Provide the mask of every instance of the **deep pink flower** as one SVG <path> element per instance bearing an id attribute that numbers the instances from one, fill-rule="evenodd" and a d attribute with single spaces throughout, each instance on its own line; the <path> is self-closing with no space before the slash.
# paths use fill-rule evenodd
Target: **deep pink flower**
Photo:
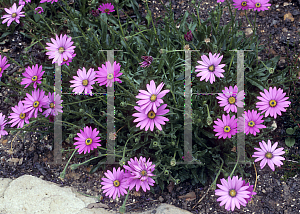
<path id="1" fill-rule="evenodd" d="M 94 17 L 98 17 L 99 15 L 99 10 L 91 10 L 90 12 Z"/>
<path id="2" fill-rule="evenodd" d="M 190 32 L 192 31 L 188 31 L 187 34 L 184 35 L 185 40 L 188 41 L 192 41 L 193 37 L 192 33 Z"/>
<path id="3" fill-rule="evenodd" d="M 217 0 L 217 3 L 220 3 L 226 1 L 224 0 Z"/>
<path id="4" fill-rule="evenodd" d="M 23 113 L 25 113 L 29 112 L 29 117 L 30 119 L 35 112 L 34 117 L 37 118 L 38 111 L 42 112 L 42 107 L 44 107 L 47 103 L 48 99 L 46 95 L 45 97 L 44 94 L 45 92 L 43 90 L 39 91 L 39 88 L 36 92 L 36 88 L 33 92 L 32 90 L 32 95 L 26 93 L 25 101 L 23 101 L 24 107 L 25 109 Z"/>
<path id="5" fill-rule="evenodd" d="M 91 97 L 92 95 L 92 89 L 93 89 L 92 85 L 95 84 L 95 77 L 96 73 L 93 68 L 90 68 L 87 74 L 84 66 L 83 69 L 78 69 L 77 74 L 79 76 L 73 76 L 73 77 L 75 80 L 68 81 L 71 83 L 75 83 L 69 87 L 76 87 L 71 91 L 74 92 L 76 93 L 74 94 L 81 94 L 84 90 L 85 92 L 85 94 L 90 94 Z"/>
<path id="6" fill-rule="evenodd" d="M 2 77 L 2 75 L 5 69 L 9 67 L 11 65 L 6 63 L 8 62 L 7 59 L 5 55 L 2 59 L 2 57 L 0 54 L 0 77 Z"/>
<path id="7" fill-rule="evenodd" d="M 37 11 L 39 14 L 40 14 L 45 11 L 43 9 L 42 7 L 36 7 L 35 10 L 35 12 L 36 10 L 35 15 Z"/>
<path id="8" fill-rule="evenodd" d="M 16 21 L 19 25 L 20 21 L 19 22 L 20 17 L 25 17 L 24 13 L 26 12 L 21 12 L 21 11 L 23 7 L 23 5 L 19 6 L 17 9 L 16 4 L 15 2 L 12 7 L 8 9 L 6 8 L 3 9 L 9 14 L 7 15 L 5 15 L 0 18 L 5 20 L 2 21 L 2 25 L 3 24 L 7 22 L 7 26 L 11 26 L 10 25 L 12 21 Z"/>
<path id="9" fill-rule="evenodd" d="M 83 132 L 80 128 L 80 133 L 78 133 L 76 134 L 80 137 L 76 137 L 73 139 L 78 141 L 73 144 L 78 146 L 75 147 L 75 149 L 78 149 L 78 153 L 81 154 L 83 151 L 85 155 L 86 153 L 88 153 L 95 148 L 102 145 L 97 142 L 101 142 L 100 138 L 96 136 L 100 133 L 98 132 L 96 127 L 93 131 L 92 128 L 92 127 L 85 126 L 84 131 Z"/>
<path id="10" fill-rule="evenodd" d="M 150 66 L 153 60 L 153 57 L 151 56 L 143 56 L 141 57 L 144 61 L 138 64 L 143 64 L 139 67 L 146 67 Z"/>
<path id="11" fill-rule="evenodd" d="M 111 64 L 108 60 L 106 63 L 106 67 L 103 63 L 102 65 L 102 69 L 101 67 L 98 67 L 98 70 L 100 71 L 96 71 L 96 76 L 94 77 L 98 78 L 96 80 L 99 84 L 100 86 L 106 84 L 106 87 L 112 87 L 112 83 L 117 81 L 118 83 L 122 83 L 122 81 L 118 78 L 116 78 L 120 76 L 124 73 L 119 73 L 120 71 L 120 67 L 121 67 L 119 63 L 117 64 L 114 60 L 113 69 Z"/>
<path id="12" fill-rule="evenodd" d="M 231 138 L 231 135 L 235 135 L 237 132 L 237 119 L 235 119 L 235 115 L 234 114 L 231 118 L 230 115 L 225 116 L 223 113 L 222 117 L 223 121 L 218 118 L 216 119 L 218 120 L 213 122 L 217 125 L 212 126 L 216 129 L 213 130 L 218 133 L 214 136 L 219 136 L 218 138 L 220 139 L 222 136 L 225 140 L 226 137 Z"/>
<path id="13" fill-rule="evenodd" d="M 110 13 L 115 11 L 114 8 L 114 6 L 110 3 L 105 3 L 107 4 L 103 4 L 99 6 L 98 10 L 99 10 L 103 13 L 107 13 L 109 16 Z"/>
<path id="14" fill-rule="evenodd" d="M 7 123 L 5 119 L 5 115 L 2 115 L 2 111 L 0 114 L 0 140 L 3 134 L 4 135 L 8 135 L 8 132 L 4 130 L 4 128 Z"/>
<path id="15" fill-rule="evenodd" d="M 267 145 L 264 141 L 260 142 L 259 141 L 260 147 L 261 148 L 253 148 L 258 151 L 253 153 L 252 157 L 256 157 L 258 158 L 254 161 L 257 162 L 261 160 L 262 160 L 260 164 L 261 169 L 263 169 L 267 162 L 272 171 L 276 171 L 275 170 L 274 164 L 279 167 L 284 164 L 280 161 L 286 159 L 280 156 L 281 155 L 282 155 L 286 152 L 282 150 L 285 148 L 280 148 L 276 149 L 278 142 L 275 142 L 272 147 L 270 139 Z"/>
<path id="16" fill-rule="evenodd" d="M 24 124 L 24 120 L 28 125 L 29 123 L 29 117 L 28 113 L 24 113 L 25 108 L 24 107 L 21 100 L 20 102 L 19 100 L 18 106 L 17 104 L 14 108 L 13 106 L 12 109 L 14 112 L 15 113 L 10 113 L 10 116 L 7 118 L 12 118 L 12 120 L 7 123 L 14 123 L 10 126 L 13 127 L 17 124 L 18 124 L 17 128 L 23 128 Z"/>
<path id="17" fill-rule="evenodd" d="M 271 4 L 267 3 L 270 1 L 268 0 L 249 0 L 248 5 L 249 3 L 249 9 L 253 9 L 255 11 L 259 11 L 257 12 L 261 11 L 268 10 L 268 6 L 271 6 Z"/>
<path id="18" fill-rule="evenodd" d="M 38 66 L 38 64 L 37 63 L 34 67 L 33 65 L 31 69 L 29 65 L 28 68 L 26 68 L 24 73 L 21 74 L 26 78 L 23 78 L 20 84 L 22 85 L 26 84 L 27 85 L 23 88 L 27 88 L 32 82 L 35 89 L 37 88 L 37 83 L 41 84 L 42 76 L 43 75 L 45 71 L 42 71 L 42 65 Z"/>
<path id="19" fill-rule="evenodd" d="M 290 98 L 288 97 L 283 97 L 287 94 L 282 92 L 284 91 L 283 90 L 279 88 L 278 91 L 275 86 L 274 88 L 270 87 L 268 92 L 265 88 L 264 91 L 265 93 L 260 92 L 260 93 L 262 97 L 257 96 L 259 97 L 256 98 L 260 100 L 263 102 L 257 102 L 256 104 L 256 108 L 263 111 L 261 113 L 267 112 L 265 113 L 265 117 L 267 117 L 270 113 L 270 116 L 275 118 L 276 120 L 277 114 L 281 116 L 281 111 L 285 112 L 286 111 L 285 107 L 287 107 L 292 103 L 289 101 L 285 101 Z"/>
<path id="20" fill-rule="evenodd" d="M 45 104 L 45 108 L 48 108 L 41 114 L 44 115 L 46 116 L 44 117 L 48 117 L 50 113 L 50 115 L 57 116 L 59 111 L 60 112 L 63 113 L 62 108 L 63 108 L 61 104 L 64 101 L 60 99 L 62 98 L 61 97 L 58 93 L 57 95 L 54 91 L 52 94 L 49 91 L 48 97 L 48 101 L 46 105 Z M 55 95 L 55 100 L 54 98 Z"/>
<path id="21" fill-rule="evenodd" d="M 260 130 L 258 129 L 266 128 L 266 126 L 260 123 L 264 122 L 264 120 L 262 120 L 263 116 L 255 110 L 252 110 L 252 113 L 249 109 L 247 113 L 245 110 L 245 114 L 244 117 L 240 118 L 238 118 L 238 131 L 246 133 L 248 136 L 249 132 L 255 136 L 257 135 L 255 134 L 260 132 Z M 239 129 L 240 127 L 244 127 L 244 130 Z M 242 126 L 242 123 L 244 123 L 244 126 Z M 245 118 L 245 123 L 244 121 Z"/>
<path id="22" fill-rule="evenodd" d="M 248 10 L 249 8 L 249 4 L 247 3 L 251 0 L 233 0 L 234 4 L 233 4 L 235 7 L 236 8 L 239 10 Z"/>
<path id="23" fill-rule="evenodd" d="M 45 2 L 53 4 L 54 2 L 58 2 L 58 0 L 41 0 L 40 3 L 45 3 Z"/>
<path id="24" fill-rule="evenodd" d="M 234 89 L 231 85 L 229 88 L 225 87 L 225 90 L 222 90 L 223 93 L 219 93 L 219 97 L 215 97 L 221 101 L 217 102 L 219 103 L 221 107 L 225 105 L 224 112 L 225 110 L 228 114 L 231 110 L 233 112 L 237 112 L 237 105 L 238 107 L 242 107 L 244 106 L 244 102 L 242 102 L 244 98 L 244 90 L 243 90 L 238 93 L 238 88 L 235 84 Z"/>

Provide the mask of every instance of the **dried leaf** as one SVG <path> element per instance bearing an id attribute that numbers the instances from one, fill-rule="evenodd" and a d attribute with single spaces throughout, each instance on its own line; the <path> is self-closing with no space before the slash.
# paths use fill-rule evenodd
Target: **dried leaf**
<path id="1" fill-rule="evenodd" d="M 236 146 L 234 146 L 231 150 L 231 151 L 236 152 Z"/>
<path id="2" fill-rule="evenodd" d="M 174 183 L 172 180 L 169 185 L 168 184 L 167 188 L 169 192 L 170 193 L 171 193 L 174 187 Z"/>
<path id="3" fill-rule="evenodd" d="M 106 204 L 98 203 L 92 203 L 87 206 L 88 209 L 97 208 L 105 208 L 109 209 L 109 208 Z"/>
<path id="4" fill-rule="evenodd" d="M 196 199 L 196 196 L 194 191 L 190 192 L 183 196 L 178 196 L 179 199 L 183 199 L 181 198 L 186 199 L 186 201 L 190 201 Z"/>
<path id="5" fill-rule="evenodd" d="M 291 13 L 289 11 L 288 13 L 284 15 L 284 20 L 288 19 L 293 22 L 294 20 L 294 19 Z"/>

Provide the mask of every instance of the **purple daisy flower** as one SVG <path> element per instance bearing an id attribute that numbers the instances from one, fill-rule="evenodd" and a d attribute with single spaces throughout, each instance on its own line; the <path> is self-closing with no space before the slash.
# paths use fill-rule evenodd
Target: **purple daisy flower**
<path id="1" fill-rule="evenodd" d="M 257 12 L 261 11 L 268 10 L 268 6 L 271 6 L 271 4 L 267 3 L 270 1 L 268 0 L 249 0 L 248 5 L 249 3 L 249 9 L 253 9 L 255 11 L 259 11 Z"/>
<path id="2" fill-rule="evenodd" d="M 225 140 L 226 137 L 231 138 L 231 135 L 235 135 L 237 132 L 237 119 L 235 119 L 235 115 L 234 114 L 231 118 L 230 115 L 225 116 L 223 113 L 222 117 L 223 121 L 218 118 L 217 121 L 214 121 L 216 125 L 212 126 L 216 129 L 213 130 L 218 133 L 214 136 L 219 136 L 218 138 L 220 139 L 222 136 Z"/>
<path id="3" fill-rule="evenodd" d="M 1 54 L 0 56 L 0 77 L 2 77 L 2 75 L 5 69 L 9 67 L 11 65 L 6 63 L 8 63 L 6 56 L 5 56 L 2 58 Z"/>
<path id="4" fill-rule="evenodd" d="M 60 112 L 63 113 L 62 108 L 63 108 L 61 104 L 64 101 L 60 99 L 62 98 L 61 97 L 58 93 L 57 95 L 54 91 L 52 94 L 49 91 L 48 98 L 48 102 L 45 106 L 45 108 L 48 108 L 41 114 L 44 115 L 45 113 L 45 117 L 48 117 L 49 115 L 50 114 L 54 116 L 57 116 L 59 111 Z M 54 98 L 55 95 L 55 100 Z"/>
<path id="5" fill-rule="evenodd" d="M 147 114 L 152 108 L 155 114 L 157 111 L 157 107 L 159 107 L 162 102 L 163 104 L 163 100 L 161 98 L 165 96 L 170 90 L 167 90 L 161 91 L 162 87 L 163 89 L 164 83 L 162 82 L 159 84 L 157 88 L 155 83 L 154 80 L 151 80 L 150 82 L 150 86 L 148 83 L 146 86 L 148 90 L 148 92 L 144 90 L 139 90 L 140 93 L 135 97 L 142 100 L 136 102 L 141 108 L 141 109 L 145 110 L 145 114 Z"/>
<path id="6" fill-rule="evenodd" d="M 2 115 L 2 111 L 0 114 L 0 140 L 3 134 L 4 135 L 8 135 L 8 132 L 4 130 L 4 128 L 7 123 L 5 119 L 5 115 Z"/>
<path id="7" fill-rule="evenodd" d="M 126 190 L 128 187 L 127 179 L 123 170 L 123 168 L 121 171 L 120 167 L 116 170 L 114 166 L 112 173 L 110 170 L 107 170 L 107 173 L 104 173 L 107 178 L 100 178 L 104 181 L 100 183 L 102 184 L 103 193 L 106 193 L 105 197 L 106 196 L 113 197 L 114 200 L 118 194 L 118 196 L 119 198 L 121 194 L 122 196 L 128 192 Z"/>
<path id="8" fill-rule="evenodd" d="M 85 94 L 90 94 L 91 97 L 92 95 L 92 91 L 93 87 L 92 86 L 95 82 L 95 77 L 96 73 L 93 68 L 90 68 L 87 74 L 84 66 L 83 69 L 84 70 L 78 69 L 77 74 L 79 76 L 73 76 L 73 77 L 75 80 L 68 81 L 71 83 L 75 83 L 69 87 L 75 87 L 72 92 L 75 92 L 75 94 L 81 94 L 84 90 L 85 92 Z"/>
<path id="9" fill-rule="evenodd" d="M 30 3 L 31 1 L 32 0 L 28 0 L 22 1 L 24 0 L 19 0 L 19 5 L 23 5 L 23 7 L 26 3 Z"/>
<path id="10" fill-rule="evenodd" d="M 46 95 L 45 97 L 44 94 L 45 92 L 43 90 L 39 91 L 39 88 L 36 92 L 36 88 L 33 92 L 32 90 L 32 95 L 26 93 L 25 101 L 22 101 L 24 105 L 25 110 L 22 112 L 25 113 L 29 112 L 29 117 L 30 119 L 35 112 L 34 117 L 37 118 L 38 111 L 42 112 L 42 107 L 44 107 L 47 103 L 48 99 Z"/>
<path id="11" fill-rule="evenodd" d="M 233 112 L 237 112 L 237 105 L 238 107 L 242 107 L 244 106 L 244 102 L 241 101 L 244 99 L 244 90 L 243 90 L 238 93 L 238 88 L 235 84 L 234 89 L 231 85 L 229 88 L 225 87 L 225 90 L 222 90 L 223 94 L 221 93 L 220 92 L 218 97 L 215 97 L 221 101 L 217 102 L 219 103 L 221 107 L 225 105 L 224 112 L 225 110 L 228 114 L 231 110 Z"/>
<path id="12" fill-rule="evenodd" d="M 118 78 L 116 78 L 120 76 L 124 73 L 119 73 L 120 71 L 120 67 L 121 67 L 119 63 L 117 64 L 114 60 L 113 69 L 111 64 L 108 60 L 106 63 L 106 67 L 103 63 L 102 65 L 102 69 L 101 67 L 98 67 L 98 70 L 100 71 L 96 71 L 96 77 L 99 77 L 95 80 L 99 83 L 100 86 L 106 84 L 106 87 L 112 87 L 112 83 L 118 81 L 116 82 L 122 83 L 122 81 Z"/>
<path id="13" fill-rule="evenodd" d="M 215 76 L 220 77 L 224 77 L 222 73 L 226 71 L 222 69 L 225 65 L 226 64 L 220 64 L 221 61 L 223 57 L 223 54 L 220 58 L 219 55 L 221 54 L 216 54 L 212 55 L 210 51 L 209 55 L 209 59 L 206 55 L 201 56 L 202 61 L 197 61 L 200 65 L 196 66 L 197 69 L 194 71 L 197 72 L 202 71 L 196 75 L 197 77 L 201 76 L 200 82 L 201 81 L 205 79 L 206 83 L 207 82 L 209 78 L 210 80 L 211 85 L 215 80 Z"/>
<path id="14" fill-rule="evenodd" d="M 53 4 L 54 2 L 58 2 L 58 0 L 41 0 L 40 3 L 45 3 L 45 2 Z"/>
<path id="15" fill-rule="evenodd" d="M 220 3 L 226 1 L 224 0 L 217 0 L 217 3 Z"/>
<path id="16" fill-rule="evenodd" d="M 151 56 L 143 56 L 141 57 L 144 61 L 138 64 L 143 64 L 139 67 L 146 67 L 150 66 L 153 60 L 153 57 Z"/>
<path id="17" fill-rule="evenodd" d="M 35 10 L 35 12 L 36 10 L 35 15 L 37 11 L 39 14 L 40 14 L 45 11 L 43 9 L 42 7 L 36 7 Z"/>
<path id="18" fill-rule="evenodd" d="M 245 123 L 244 122 L 243 118 L 239 118 L 238 120 L 238 124 L 244 123 L 245 124 L 247 124 L 244 127 L 245 127 L 245 130 L 240 130 L 239 128 L 239 131 L 246 133 L 248 136 L 249 132 L 255 136 L 257 135 L 255 134 L 260 132 L 260 130 L 258 129 L 266 128 L 266 126 L 260 123 L 264 122 L 264 120 L 262 120 L 263 116 L 255 110 L 252 110 L 252 113 L 249 109 L 247 113 L 245 110 L 245 116 L 244 114 L 245 119 Z M 239 127 L 243 127 L 243 126 L 239 125 L 237 126 Z"/>
<path id="19" fill-rule="evenodd" d="M 68 58 L 62 60 L 64 61 L 61 63 L 61 65 L 66 64 L 67 64 L 68 67 L 69 65 L 69 63 L 73 61 L 71 60 L 76 56 L 75 52 L 74 55 L 73 53 L 71 58 L 66 57 Z"/>
<path id="20" fill-rule="evenodd" d="M 260 93 L 262 97 L 257 96 L 259 97 L 256 98 L 260 100 L 263 102 L 257 102 L 256 104 L 256 108 L 263 111 L 261 113 L 267 112 L 265 113 L 265 117 L 267 117 L 270 113 L 270 116 L 275 118 L 276 120 L 277 114 L 281 116 L 281 111 L 285 112 L 286 111 L 285 107 L 287 107 L 292 103 L 289 101 L 285 101 L 290 98 L 288 97 L 283 97 L 287 94 L 282 92 L 284 91 L 283 90 L 279 88 L 278 91 L 275 86 L 274 88 L 270 87 L 268 92 L 265 88 L 264 91 L 265 93 L 260 92 Z"/>
<path id="21" fill-rule="evenodd" d="M 93 131 L 92 128 L 92 127 L 85 126 L 84 130 L 83 132 L 80 128 L 80 133 L 78 133 L 76 134 L 80 137 L 76 137 L 73 139 L 78 141 L 73 144 L 78 146 L 75 147 L 75 149 L 78 149 L 78 153 L 81 154 L 83 151 L 85 155 L 87 151 L 89 154 L 90 152 L 90 151 L 102 145 L 97 142 L 101 142 L 100 138 L 96 136 L 100 133 L 98 132 L 96 127 Z"/>
<path id="22" fill-rule="evenodd" d="M 49 55 L 49 59 L 51 59 L 53 58 L 52 64 L 56 63 L 57 62 L 59 67 L 63 61 L 63 59 L 72 58 L 72 53 L 73 55 L 75 46 L 72 46 L 73 42 L 72 40 L 71 42 L 72 37 L 67 37 L 67 35 L 64 35 L 64 37 L 61 33 L 60 38 L 56 35 L 56 39 L 55 41 L 52 37 L 51 39 L 52 43 L 45 43 L 49 46 L 45 48 L 48 50 L 50 50 L 45 54 L 48 55 Z"/>
<path id="23" fill-rule="evenodd" d="M 278 142 L 275 142 L 272 147 L 270 139 L 269 141 L 268 139 L 268 144 L 266 144 L 263 140 L 261 144 L 261 142 L 259 142 L 260 146 L 260 148 L 253 148 L 258 151 L 253 153 L 252 157 L 256 157 L 258 158 L 254 161 L 257 162 L 261 160 L 262 160 L 260 164 L 261 169 L 263 169 L 267 162 L 272 171 L 276 171 L 275 170 L 274 164 L 279 167 L 284 164 L 280 161 L 286 159 L 282 157 L 279 155 L 283 155 L 285 152 L 282 147 L 277 149 L 276 148 L 278 144 Z"/>
<path id="24" fill-rule="evenodd" d="M 165 109 L 167 105 L 168 104 L 164 104 L 157 109 L 157 113 L 153 113 L 155 112 L 151 110 L 148 114 L 138 106 L 134 106 L 134 108 L 140 113 L 135 113 L 131 116 L 138 117 L 132 122 L 139 122 L 136 127 L 142 126 L 139 128 L 142 129 L 145 127 L 146 132 L 149 128 L 150 126 L 150 130 L 153 131 L 154 127 L 154 123 L 159 130 L 163 130 L 162 129 L 160 124 L 165 125 L 165 122 L 163 121 L 169 121 L 169 119 L 165 117 L 161 116 L 157 116 L 159 115 L 163 115 L 169 112 L 169 109 Z"/>
<path id="25" fill-rule="evenodd" d="M 109 16 L 110 13 L 115 11 L 114 8 L 114 6 L 110 3 L 105 3 L 107 4 L 103 4 L 99 6 L 98 10 L 99 10 L 103 13 L 107 13 Z"/>
<path id="26" fill-rule="evenodd" d="M 27 78 L 23 78 L 20 84 L 25 84 L 27 85 L 23 88 L 27 88 L 32 82 L 33 84 L 33 86 L 36 90 L 37 86 L 37 83 L 41 84 L 42 76 L 43 75 L 45 71 L 42 71 L 42 65 L 40 66 L 39 67 L 37 63 L 36 65 L 31 68 L 28 65 L 28 68 L 26 68 L 24 73 L 21 74 Z"/>
<path id="27" fill-rule="evenodd" d="M 252 191 L 252 187 L 246 184 L 245 186 L 245 182 L 241 179 L 243 178 L 238 179 L 238 176 L 233 176 L 232 180 L 229 175 L 227 182 L 223 177 L 221 180 L 222 185 L 218 184 L 216 185 L 221 189 L 216 189 L 215 191 L 215 195 L 222 196 L 217 199 L 217 201 L 221 201 L 220 206 L 223 206 L 226 202 L 225 209 L 229 211 L 229 210 L 234 211 L 234 210 L 236 206 L 239 210 L 240 209 L 240 205 L 246 206 L 246 205 L 251 197 L 257 193 L 253 192 Z"/>
<path id="28" fill-rule="evenodd" d="M 248 10 L 249 8 L 249 4 L 247 3 L 251 0 L 233 0 L 234 4 L 233 4 L 235 7 L 236 8 L 239 10 Z"/>
<path id="29" fill-rule="evenodd" d="M 192 33 L 190 32 L 192 31 L 188 31 L 187 34 L 184 35 L 185 40 L 188 41 L 192 41 L 193 37 Z"/>
<path id="30" fill-rule="evenodd" d="M 17 9 L 16 4 L 15 2 L 12 7 L 8 9 L 6 8 L 3 9 L 9 14 L 7 15 L 5 15 L 0 18 L 5 20 L 2 21 L 2 25 L 3 24 L 7 22 L 7 26 L 11 26 L 9 25 L 13 22 L 11 21 L 15 21 L 19 24 L 20 23 L 19 19 L 21 18 L 19 17 L 25 17 L 24 12 L 21 12 L 21 11 L 23 7 L 23 5 L 19 6 Z"/>
<path id="31" fill-rule="evenodd" d="M 24 112 L 25 109 L 22 103 L 22 101 L 19 101 L 18 106 L 17 104 L 14 108 L 13 106 L 12 109 L 14 112 L 15 113 L 10 113 L 10 116 L 7 118 L 12 118 L 12 120 L 7 123 L 14 123 L 10 126 L 13 127 L 17 124 L 18 124 L 17 128 L 23 128 L 24 124 L 24 120 L 28 125 L 29 123 L 29 117 L 27 112 L 27 114 L 25 113 Z"/>
<path id="32" fill-rule="evenodd" d="M 155 170 L 155 165 L 150 162 L 150 157 L 146 163 L 146 158 L 141 156 L 139 160 L 135 157 L 133 161 L 132 157 L 128 163 L 129 166 L 124 165 L 125 171 L 128 170 L 129 172 L 127 175 L 128 179 L 127 181 L 129 185 L 129 190 L 133 189 L 135 185 L 136 187 L 136 191 L 140 191 L 139 190 L 141 186 L 145 193 L 148 190 L 150 190 L 150 186 L 154 186 L 155 181 L 151 178 L 148 176 L 155 176 L 155 175 L 151 173 Z"/>

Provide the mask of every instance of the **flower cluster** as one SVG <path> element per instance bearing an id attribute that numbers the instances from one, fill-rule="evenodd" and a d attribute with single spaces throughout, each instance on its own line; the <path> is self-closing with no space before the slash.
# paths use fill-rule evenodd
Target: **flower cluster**
<path id="1" fill-rule="evenodd" d="M 244 10 L 253 9 L 255 11 L 261 11 L 268 10 L 268 7 L 272 5 L 268 3 L 270 1 L 268 0 L 233 0 L 235 8 L 239 10 Z M 217 0 L 217 3 L 223 2 L 226 0 Z"/>

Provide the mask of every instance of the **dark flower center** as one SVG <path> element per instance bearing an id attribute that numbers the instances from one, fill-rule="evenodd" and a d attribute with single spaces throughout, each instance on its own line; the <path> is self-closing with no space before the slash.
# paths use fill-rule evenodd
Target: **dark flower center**
<path id="1" fill-rule="evenodd" d="M 59 53 L 61 54 L 66 50 L 62 47 L 60 47 L 58 50 Z"/>
<path id="2" fill-rule="evenodd" d="M 249 123 L 248 121 L 248 126 L 253 127 L 255 125 L 254 121 L 250 121 Z"/>
<path id="3" fill-rule="evenodd" d="M 228 100 L 230 104 L 234 104 L 236 100 L 234 97 L 230 97 Z"/>
<path id="4" fill-rule="evenodd" d="M 241 5 L 245 7 L 246 5 L 247 7 L 247 3 L 248 2 L 245 1 L 241 2 Z"/>
<path id="5" fill-rule="evenodd" d="M 87 86 L 88 84 L 88 80 L 83 80 L 82 83 L 83 86 Z"/>
<path id="6" fill-rule="evenodd" d="M 20 119 L 24 119 L 26 115 L 24 114 L 26 113 L 20 113 L 19 117 Z"/>
<path id="7" fill-rule="evenodd" d="M 50 103 L 50 108 L 54 108 L 54 103 Z"/>
<path id="8" fill-rule="evenodd" d="M 39 101 L 35 101 L 33 104 L 33 107 L 36 108 L 39 106 Z"/>
<path id="9" fill-rule="evenodd" d="M 18 15 L 16 13 L 12 13 L 12 18 L 14 18 Z"/>
<path id="10" fill-rule="evenodd" d="M 150 110 L 152 111 L 149 111 L 148 116 L 148 118 L 152 119 L 155 118 L 155 114 L 154 111 Z"/>
<path id="11" fill-rule="evenodd" d="M 116 187 L 120 186 L 120 184 L 119 180 L 115 180 L 113 183 L 114 186 Z"/>
<path id="12" fill-rule="evenodd" d="M 109 9 L 106 9 L 104 10 L 106 13 L 110 11 Z"/>
<path id="13" fill-rule="evenodd" d="M 236 194 L 236 190 L 233 189 L 229 191 L 229 195 L 232 197 L 235 197 L 237 193 Z"/>
<path id="14" fill-rule="evenodd" d="M 152 94 L 150 98 L 150 99 L 153 103 L 155 101 L 157 96 L 154 94 Z"/>
<path id="15" fill-rule="evenodd" d="M 256 3 L 255 6 L 256 7 L 258 8 L 261 7 L 261 3 Z"/>
<path id="16" fill-rule="evenodd" d="M 85 144 L 88 145 L 92 144 L 92 139 L 91 138 L 87 138 L 85 141 Z"/>
<path id="17" fill-rule="evenodd" d="M 271 107 L 275 107 L 277 104 L 275 100 L 271 100 L 270 102 L 269 100 L 269 104 Z"/>
<path id="18" fill-rule="evenodd" d="M 107 75 L 107 79 L 113 79 L 114 77 L 114 75 L 110 73 L 110 74 Z"/>
<path id="19" fill-rule="evenodd" d="M 37 76 L 33 76 L 32 79 L 32 81 L 36 81 L 37 80 Z"/>
<path id="20" fill-rule="evenodd" d="M 228 133 L 229 131 L 230 133 L 230 129 L 231 130 L 229 126 L 225 126 L 224 129 L 224 131 Z"/>
<path id="21" fill-rule="evenodd" d="M 141 170 L 141 175 L 143 176 L 147 175 L 147 173 L 144 169 L 142 172 Z"/>
<path id="22" fill-rule="evenodd" d="M 268 152 L 265 154 L 265 156 L 266 158 L 271 159 L 273 157 L 272 153 Z"/>
<path id="23" fill-rule="evenodd" d="M 212 72 L 215 70 L 215 66 L 213 65 L 212 65 L 208 67 L 208 70 Z"/>

